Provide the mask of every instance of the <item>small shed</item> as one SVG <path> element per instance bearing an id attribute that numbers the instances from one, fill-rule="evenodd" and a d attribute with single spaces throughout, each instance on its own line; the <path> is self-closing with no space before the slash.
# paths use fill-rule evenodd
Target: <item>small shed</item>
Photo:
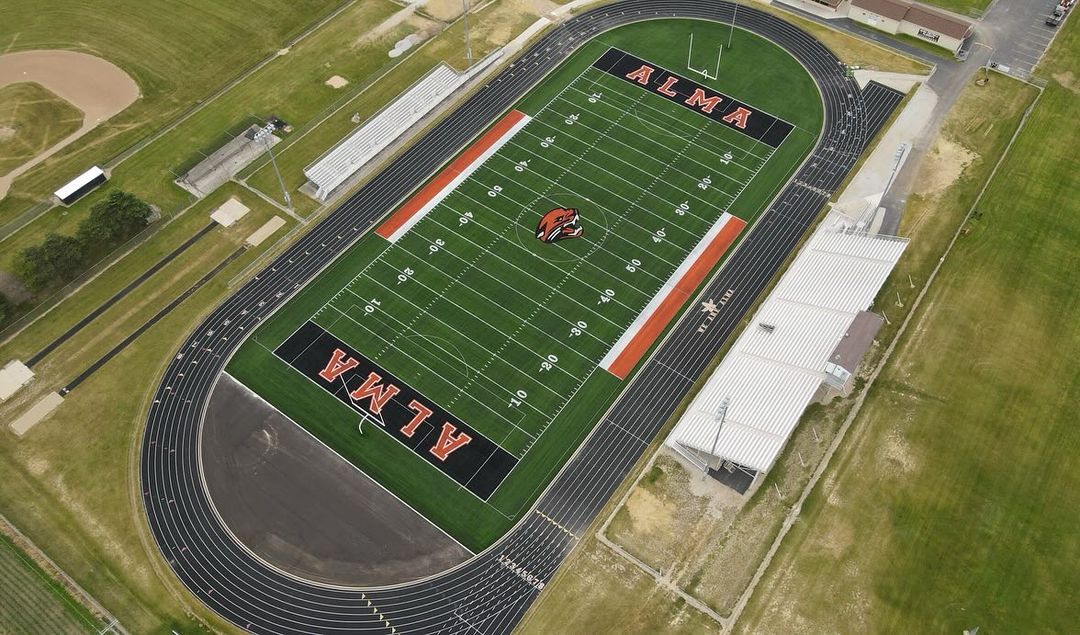
<path id="1" fill-rule="evenodd" d="M 98 166 L 94 166 L 54 192 L 54 194 L 61 203 L 66 206 L 70 205 L 95 188 L 106 181 L 108 177 L 104 171 Z"/>

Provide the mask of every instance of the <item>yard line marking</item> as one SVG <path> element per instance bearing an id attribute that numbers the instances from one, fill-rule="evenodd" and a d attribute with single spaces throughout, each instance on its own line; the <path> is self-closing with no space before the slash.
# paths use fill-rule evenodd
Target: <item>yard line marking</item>
<path id="1" fill-rule="evenodd" d="M 597 163 L 586 160 L 585 162 L 597 169 L 636 187 L 632 181 L 614 173 Z M 637 170 L 637 166 L 613 154 L 600 150 L 606 157 Z M 688 188 L 681 192 L 683 196 L 694 199 L 703 204 L 710 204 L 698 196 L 696 192 Z M 723 193 L 731 199 L 728 204 L 734 201 L 734 196 L 725 189 L 714 183 L 714 190 Z M 690 175 L 677 169 L 673 169 L 695 183 L 700 182 L 703 177 Z M 554 143 L 551 147 L 565 154 L 574 156 L 573 152 Z M 666 163 L 656 159 L 649 159 L 663 166 L 670 166 L 681 157 L 677 157 Z M 723 174 L 714 168 L 705 176 L 710 177 L 716 174 Z M 527 130 L 523 133 L 536 139 L 541 139 Z M 511 142 L 516 147 L 527 149 L 518 142 Z M 729 177 L 728 178 L 738 185 L 746 185 Z M 640 156 L 647 156 L 635 149 L 630 148 Z"/>
<path id="2" fill-rule="evenodd" d="M 622 141 L 617 137 L 613 137 L 611 140 L 638 155 L 648 157 L 659 164 L 664 162 L 651 156 L 639 149 Z M 750 169 L 740 165 L 733 158 L 729 160 L 714 152 L 706 146 L 699 146 L 696 148 L 714 155 L 722 165 L 732 164 L 750 171 Z M 704 170 L 715 171 L 715 167 L 706 165 L 687 155 L 685 159 L 696 164 Z M 565 131 L 565 129 L 549 123 L 541 119 L 537 119 L 536 123 L 557 131 Z M 595 132 L 595 129 L 579 119 L 575 125 Z M 730 175 L 722 174 L 727 179 L 738 184 L 743 183 Z M 680 170 L 675 170 L 690 178 L 696 180 L 701 179 Z M 628 165 L 633 165 L 611 153 L 610 156 Z M 631 128 L 621 127 L 628 132 L 634 132 Z"/>
<path id="3" fill-rule="evenodd" d="M 426 315 L 441 323 L 452 330 L 466 340 L 474 344 L 488 353 L 493 353 L 487 347 L 462 333 L 454 326 L 440 318 L 437 313 L 422 309 L 417 304 L 394 289 L 387 286 L 377 279 L 368 274 L 368 278 L 395 296 L 420 310 L 419 316 Z M 494 332 L 505 336 L 504 332 L 447 298 L 443 297 L 443 299 L 486 326 Z M 413 277 L 412 281 L 418 283 L 433 294 L 437 292 Z M 552 392 L 558 394 L 538 380 L 529 376 L 534 382 Z M 544 360 L 543 356 L 533 351 L 529 351 L 540 361 Z M 555 367 L 572 379 L 577 378 L 561 368 Z M 366 302 L 360 295 L 355 297 Z M 515 369 L 520 373 L 526 375 L 519 369 Z M 513 317 L 517 318 L 516 314 L 510 313 Z M 412 324 L 408 324 L 407 328 L 412 328 Z M 456 280 L 453 280 L 452 285 L 456 285 Z M 589 360 L 582 355 L 583 359 Z"/>
<path id="4" fill-rule="evenodd" d="M 634 208 L 664 223 L 672 223 L 675 219 L 658 215 L 651 208 L 636 204 Z M 630 203 L 631 199 L 626 198 L 621 194 L 597 182 L 590 182 L 590 186 L 598 188 L 625 202 Z M 700 233 L 676 223 L 671 226 L 696 239 Z M 553 179 L 543 172 L 531 166 L 528 173 L 552 183 Z M 532 154 L 530 160 L 537 159 L 556 168 L 560 164 L 540 155 Z M 678 207 L 679 203 L 670 201 L 654 193 L 649 194 L 673 209 Z M 506 155 L 496 157 L 513 163 L 513 159 Z M 647 232 L 652 231 L 638 223 L 631 223 Z M 704 223 L 709 223 L 708 219 L 700 219 Z M 691 214 L 692 219 L 698 217 Z M 677 247 L 676 243 L 670 243 Z M 613 176 L 617 176 L 609 172 Z"/>
<path id="5" fill-rule="evenodd" d="M 368 332 L 373 336 L 387 342 L 386 338 L 367 325 L 354 319 L 346 312 L 337 307 L 329 307 L 340 315 L 338 319 L 346 319 Z M 394 345 L 394 349 L 403 355 L 409 356 L 410 361 L 420 366 L 439 379 L 453 387 L 453 382 L 448 378 L 417 359 L 408 355 L 403 351 Z M 516 424 L 505 417 L 500 413 L 496 411 L 480 400 L 473 398 L 474 402 L 491 412 L 513 427 L 516 428 L 532 440 L 536 438 L 533 434 L 521 428 Z M 332 333 L 332 330 L 337 321 L 336 321 L 325 330 Z M 414 330 L 410 329 L 414 333 L 421 337 L 426 337 Z M 482 388 L 482 389 L 490 393 L 490 390 Z M 459 416 L 455 413 L 451 412 L 455 416 Z"/>
<path id="6" fill-rule="evenodd" d="M 585 233 L 580 240 L 585 243 L 592 245 L 595 251 L 606 253 L 619 261 L 625 262 L 627 258 L 616 253 L 605 247 L 604 242 L 597 242 Z M 617 239 L 632 247 L 640 249 L 640 246 L 617 232 L 609 231 L 605 236 Z M 501 193 L 504 197 L 522 208 L 526 208 L 527 204 L 515 199 L 505 191 Z M 654 253 L 649 256 L 656 259 L 671 267 L 678 266 Z M 524 189 L 539 197 L 543 197 L 543 194 L 524 185 L 518 184 Z M 642 272 L 658 281 L 663 279 L 639 267 Z M 466 195 L 471 200 L 482 205 L 480 201 Z M 648 233 L 652 232 L 630 222 Z"/>
<path id="7" fill-rule="evenodd" d="M 494 331 L 504 334 L 492 325 L 478 316 L 470 310 L 450 300 L 446 300 L 479 322 L 481 322 Z M 501 309 L 511 317 L 517 321 L 522 317 L 497 303 L 493 300 L 478 293 L 476 294 L 488 303 Z M 556 338 L 542 329 L 535 325 L 531 325 L 537 332 L 558 343 L 563 346 L 567 345 L 561 340 Z M 432 271 L 445 276 L 450 276 L 446 272 L 429 263 L 424 264 Z M 434 292 L 429 286 L 420 281 L 418 277 L 410 278 L 410 282 L 415 282 L 429 291 Z M 586 361 L 595 361 L 575 350 L 574 353 Z M 406 299 L 403 295 L 388 287 L 384 284 L 380 283 L 385 288 L 394 292 L 399 298 Z M 539 303 L 534 301 L 541 308 L 547 308 Z M 445 324 L 447 324 L 435 316 L 431 316 Z M 567 323 L 572 325 L 574 323 L 568 321 Z M 458 332 L 459 335 L 466 336 Z"/>
<path id="8" fill-rule="evenodd" d="M 580 307 L 590 312 L 590 315 L 598 318 L 617 328 L 619 325 L 587 305 L 583 304 L 569 294 L 561 293 L 562 297 L 576 304 Z M 550 286 L 547 282 L 533 276 L 525 270 L 518 267 L 494 252 L 488 252 L 492 255 L 513 268 L 517 269 L 534 280 L 541 285 Z M 481 270 L 485 275 L 513 291 L 519 295 L 526 297 L 530 302 L 539 303 L 534 299 L 496 277 L 485 270 Z M 474 245 L 482 249 L 479 245 L 461 234 L 457 234 L 457 236 Z M 600 294 L 600 289 L 591 286 L 581 280 L 583 286 L 586 286 Z M 585 331 L 591 338 L 606 345 L 604 341 L 598 338 L 594 335 Z M 446 251 L 455 258 L 462 259 L 458 255 L 451 250 Z M 563 318 L 566 323 L 571 326 L 575 325 L 575 321 Z M 417 233 L 417 236 L 429 241 L 430 240 Z M 449 230 L 452 228 L 439 224 Z M 485 227 L 485 231 L 493 231 Z M 626 309 L 632 310 L 631 306 Z"/>
<path id="9" fill-rule="evenodd" d="M 699 203 L 709 206 L 715 205 L 708 200 L 701 198 L 689 185 L 684 189 L 670 182 L 664 182 L 680 192 L 680 198 L 694 199 Z M 628 184 L 633 188 L 637 188 L 637 184 L 623 176 L 611 171 L 599 164 L 586 160 L 585 162 L 599 171 Z M 718 185 L 713 184 L 712 189 L 730 199 L 726 205 L 731 205 L 738 196 L 732 193 Z M 648 176 L 653 176 L 648 172 L 640 170 L 634 165 L 625 160 L 609 154 L 608 156 Z M 675 157 L 668 163 L 655 159 L 650 159 L 664 167 L 670 167 L 677 161 L 685 159 L 685 157 Z M 675 170 L 695 183 L 701 182 L 703 177 L 692 176 L 675 168 Z M 553 147 L 564 154 L 574 156 L 573 152 L 556 144 Z M 710 178 L 715 175 L 724 173 L 718 169 L 713 169 L 705 176 Z M 513 140 L 511 146 L 527 151 L 528 148 Z M 662 201 L 667 202 L 664 198 L 653 192 L 649 192 L 650 196 Z M 543 155 L 537 154 L 536 156 L 548 162 L 555 163 Z M 743 189 L 749 181 L 744 182 L 734 181 Z M 539 138 L 526 131 L 525 134 Z M 646 156 L 639 152 L 637 156 Z M 678 204 L 673 202 L 672 206 Z"/>
<path id="10" fill-rule="evenodd" d="M 739 150 L 762 161 L 766 161 L 775 149 L 768 145 L 748 136 L 736 132 L 709 119 L 706 123 L 715 124 L 708 128 L 708 132 L 704 135 L 707 139 L 724 144 L 734 145 Z M 652 102 L 642 102 L 637 105 L 678 126 L 687 127 L 693 130 L 697 128 L 688 120 L 682 119 L 674 114 L 680 111 L 661 108 L 657 106 L 669 106 L 673 103 L 661 98 Z M 621 83 L 604 87 L 614 92 L 621 97 L 628 97 L 623 91 L 628 85 Z M 768 149 L 766 156 L 762 157 L 753 151 L 742 146 L 743 142 L 750 143 L 753 149 L 760 147 Z M 668 132 L 673 126 L 666 125 L 659 122 L 649 122 Z M 615 80 L 606 74 L 602 73 L 604 81 Z M 570 104 L 577 104 L 562 96 L 561 101 Z M 591 97 L 575 87 L 573 90 L 587 97 Z M 722 133 L 722 137 L 710 133 L 714 131 Z M 599 103 L 606 103 L 602 98 Z"/>
<path id="11" fill-rule="evenodd" d="M 700 235 L 700 231 L 695 231 L 677 223 L 678 218 L 665 217 L 654 212 L 652 208 L 646 207 L 596 182 L 589 182 L 589 186 L 598 188 L 631 205 L 631 209 L 636 209 L 654 218 L 664 224 L 665 229 L 670 226 L 680 230 L 696 240 Z M 673 202 L 653 192 L 648 192 L 649 196 L 662 202 L 665 207 L 673 210 L 681 206 L 678 201 Z M 711 226 L 713 221 L 686 210 L 683 215 L 698 220 L 705 226 Z M 553 184 L 553 179 L 540 171 L 530 168 L 529 173 Z M 649 234 L 653 233 L 653 230 L 631 220 L 630 224 Z M 560 165 L 538 154 L 533 157 L 553 166 Z M 617 179 L 626 180 L 599 167 L 598 169 L 606 172 Z M 591 201 L 591 197 L 575 192 L 575 194 Z M 720 210 L 720 205 L 708 204 L 708 206 Z M 529 190 L 524 184 L 516 183 L 514 184 Z M 678 248 L 678 244 L 668 241 L 667 242 Z"/>

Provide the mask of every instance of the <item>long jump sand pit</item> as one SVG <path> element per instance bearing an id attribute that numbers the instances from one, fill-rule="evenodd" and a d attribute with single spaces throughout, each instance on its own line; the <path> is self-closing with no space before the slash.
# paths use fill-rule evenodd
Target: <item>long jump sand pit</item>
<path id="1" fill-rule="evenodd" d="M 82 111 L 84 115 L 82 126 L 76 131 L 0 178 L 0 198 L 4 197 L 15 179 L 130 105 L 140 96 L 138 85 L 125 71 L 104 59 L 84 53 L 62 50 L 32 50 L 0 55 L 0 87 L 16 83 L 31 82 L 39 84 Z"/>

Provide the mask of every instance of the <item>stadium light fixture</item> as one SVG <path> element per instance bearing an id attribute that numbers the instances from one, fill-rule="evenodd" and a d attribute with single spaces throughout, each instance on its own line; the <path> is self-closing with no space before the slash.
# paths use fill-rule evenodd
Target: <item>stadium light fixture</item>
<path id="1" fill-rule="evenodd" d="M 291 198 L 285 185 L 279 170 L 274 156 L 269 138 L 274 130 L 274 124 L 267 124 L 255 133 L 254 140 L 263 140 L 265 144 L 280 185 L 284 198 L 286 204 L 291 212 L 293 210 Z"/>

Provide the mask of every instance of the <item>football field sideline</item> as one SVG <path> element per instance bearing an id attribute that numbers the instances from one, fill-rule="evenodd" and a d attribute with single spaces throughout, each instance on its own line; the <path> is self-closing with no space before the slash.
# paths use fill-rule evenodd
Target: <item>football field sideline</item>
<path id="1" fill-rule="evenodd" d="M 615 344 L 665 298 L 661 293 L 707 233 L 728 221 L 724 214 L 776 150 L 589 67 L 533 116 L 513 117 L 497 147 L 464 175 L 454 165 L 448 171 L 458 178 L 435 178 L 445 188 L 424 195 L 438 200 L 402 206 L 415 208 L 410 223 L 386 221 L 393 228 L 377 233 L 394 239 L 312 318 L 315 322 L 356 347 L 520 459 L 611 352 Z M 568 203 L 573 198 L 584 219 L 578 254 L 521 233 L 522 213 L 537 214 Z M 535 247 L 545 247 L 558 254 L 549 258 Z M 666 131 L 659 144 L 652 139 L 656 130 Z"/>

